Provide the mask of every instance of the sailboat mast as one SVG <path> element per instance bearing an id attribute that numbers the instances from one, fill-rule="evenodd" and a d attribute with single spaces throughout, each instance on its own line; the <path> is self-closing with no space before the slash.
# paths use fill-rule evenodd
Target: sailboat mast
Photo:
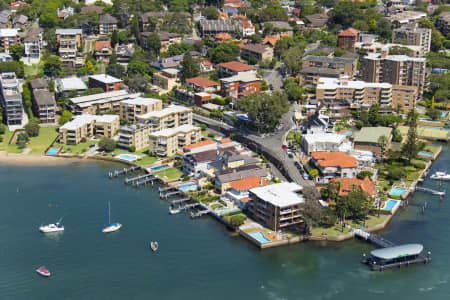
<path id="1" fill-rule="evenodd" d="M 110 217 L 110 202 L 108 202 L 108 225 L 111 224 Z"/>

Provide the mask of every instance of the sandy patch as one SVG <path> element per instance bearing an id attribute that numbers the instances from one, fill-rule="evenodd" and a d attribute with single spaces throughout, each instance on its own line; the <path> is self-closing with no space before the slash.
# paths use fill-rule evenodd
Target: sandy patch
<path id="1" fill-rule="evenodd" d="M 8 153 L 4 151 L 0 151 L 0 164 L 28 165 L 51 165 L 64 164 L 68 164 L 79 161 L 81 160 L 78 158 L 74 158 L 54 157 L 41 155 L 29 154 L 22 154 Z"/>

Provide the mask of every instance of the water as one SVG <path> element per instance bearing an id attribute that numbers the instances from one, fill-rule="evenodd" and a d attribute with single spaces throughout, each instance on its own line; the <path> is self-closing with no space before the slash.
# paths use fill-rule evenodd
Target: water
<path id="1" fill-rule="evenodd" d="M 375 249 L 365 242 L 354 240 L 342 243 L 306 243 L 261 251 L 240 237 L 232 236 L 214 219 L 207 217 L 192 220 L 186 214 L 168 215 L 168 202 L 158 199 L 156 191 L 149 187 L 137 191 L 124 185 L 122 179 L 107 180 L 107 172 L 118 166 L 99 162 L 82 163 L 72 165 L 42 167 L 0 166 L 0 283 L 0 299 L 225 299 L 366 299 L 448 299 L 450 275 L 450 196 L 441 201 L 438 197 L 417 192 L 407 209 L 402 209 L 384 233 L 385 237 L 398 244 L 419 242 L 432 252 L 432 264 L 375 273 L 360 263 L 361 255 Z M 55 221 L 62 216 L 65 233 L 54 238 L 45 237 L 38 232 L 38 225 Z M 111 201 L 112 220 L 124 224 L 120 231 L 106 236 L 100 231 L 106 223 L 107 201 Z M 441 157 L 430 173 L 449 169 L 450 149 L 447 145 Z M 34 270 L 41 265 L 47 266 L 53 274 L 50 279 L 40 278 Z M 151 240 L 159 241 L 159 251 L 155 254 L 148 248 Z M 439 189 L 438 182 L 426 180 L 424 186 Z M 426 200 L 428 204 L 424 216 L 420 210 Z M 450 191 L 450 182 L 443 182 L 443 187 Z"/>

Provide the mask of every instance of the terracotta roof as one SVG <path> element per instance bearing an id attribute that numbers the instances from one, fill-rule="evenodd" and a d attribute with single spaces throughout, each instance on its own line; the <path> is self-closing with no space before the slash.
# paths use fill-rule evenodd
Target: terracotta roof
<path id="1" fill-rule="evenodd" d="M 277 41 L 280 40 L 280 37 L 276 36 L 271 36 L 273 37 L 265 37 L 265 38 L 261 44 L 266 45 L 264 44 L 269 44 L 273 47 L 274 47 Z"/>
<path id="2" fill-rule="evenodd" d="M 240 199 L 238 200 L 244 203 L 246 203 L 252 200 L 251 199 L 250 197 L 245 197 Z"/>
<path id="3" fill-rule="evenodd" d="M 237 14 L 239 15 L 233 15 L 232 18 L 235 19 L 245 20 L 248 18 L 244 15 L 243 15 Z"/>
<path id="4" fill-rule="evenodd" d="M 192 144 L 185 146 L 184 145 L 184 150 L 192 150 L 192 149 L 208 145 L 216 143 L 215 141 L 209 139 L 207 140 L 206 140 Z"/>
<path id="5" fill-rule="evenodd" d="M 102 13 L 104 7 L 95 5 L 91 5 L 89 6 L 85 6 L 81 8 L 81 14 L 87 14 L 89 12 L 95 12 L 99 14 Z"/>
<path id="6" fill-rule="evenodd" d="M 360 31 L 355 29 L 351 27 L 350 27 L 345 30 L 339 33 L 338 36 L 355 36 L 355 37 L 359 35 Z"/>
<path id="7" fill-rule="evenodd" d="M 205 66 L 212 66 L 213 64 L 208 60 L 205 59 L 202 61 Z"/>
<path id="8" fill-rule="evenodd" d="M 232 39 L 232 38 L 231 34 L 227 33 L 218 33 L 215 35 L 215 39 L 223 40 L 227 40 Z"/>
<path id="9" fill-rule="evenodd" d="M 229 138 L 225 138 L 220 141 L 221 144 L 230 143 L 232 140 Z"/>
<path id="10" fill-rule="evenodd" d="M 355 178 L 334 178 L 329 181 L 332 183 L 339 182 L 340 184 L 339 196 L 344 196 L 348 194 L 352 189 L 352 186 L 356 186 L 358 187 L 363 191 L 367 193 L 372 196 L 376 195 L 376 189 L 375 184 L 368 178 L 370 177 L 366 177 L 362 180 Z"/>
<path id="11" fill-rule="evenodd" d="M 248 178 L 237 180 L 230 183 L 230 186 L 236 190 L 241 191 L 268 185 L 269 183 L 270 182 L 265 179 L 260 177 L 248 177 Z"/>
<path id="12" fill-rule="evenodd" d="M 240 23 L 242 27 L 246 29 L 249 28 L 254 28 L 254 27 L 250 21 L 248 20 L 242 20 Z"/>
<path id="13" fill-rule="evenodd" d="M 193 84 L 200 87 L 207 87 L 218 86 L 221 84 L 219 83 L 200 76 L 197 77 L 186 79 L 186 82 Z"/>
<path id="14" fill-rule="evenodd" d="M 111 45 L 110 41 L 96 41 L 95 43 L 95 47 L 96 51 L 101 51 L 103 48 L 108 47 L 106 48 L 111 49 Z"/>
<path id="15" fill-rule="evenodd" d="M 228 20 L 229 18 L 228 14 L 225 12 L 219 12 L 218 20 L 219 19 Z"/>
<path id="16" fill-rule="evenodd" d="M 236 61 L 229 61 L 231 62 L 222 63 L 218 65 L 218 66 L 238 72 L 245 71 L 254 70 L 255 68 L 256 67 L 252 66 Z"/>
<path id="17" fill-rule="evenodd" d="M 357 162 L 356 158 L 347 154 L 343 152 L 312 152 L 312 158 L 317 161 L 318 164 L 323 167 L 331 167 L 352 168 L 357 166 Z"/>

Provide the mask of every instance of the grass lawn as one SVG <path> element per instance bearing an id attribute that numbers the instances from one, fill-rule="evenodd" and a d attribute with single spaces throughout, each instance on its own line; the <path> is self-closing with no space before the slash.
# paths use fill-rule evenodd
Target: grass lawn
<path id="1" fill-rule="evenodd" d="M 31 65 L 32 66 L 24 65 L 24 73 L 26 77 L 31 77 L 35 76 L 40 72 L 38 71 L 43 70 L 43 66 L 44 62 L 42 61 L 39 62 L 39 63 Z"/>
<path id="2" fill-rule="evenodd" d="M 311 231 L 312 235 L 321 236 L 323 232 L 324 233 L 327 233 L 328 236 L 338 236 L 350 232 L 350 228 L 346 227 L 342 233 L 342 225 L 338 224 L 328 228 L 320 227 L 313 228 Z M 385 221 L 388 217 L 388 215 L 382 214 L 381 213 L 379 218 L 377 215 L 368 215 L 365 223 L 366 227 L 371 227 L 381 223 Z M 349 220 L 349 225 L 354 226 L 352 227 L 358 228 L 363 225 L 361 220 L 360 223 L 356 223 L 351 220 Z"/>
<path id="3" fill-rule="evenodd" d="M 430 152 L 435 153 L 441 148 L 437 146 L 427 145 L 426 144 L 425 151 L 426 151 Z"/>
<path id="4" fill-rule="evenodd" d="M 141 156 L 141 159 L 137 161 L 134 162 L 137 164 L 143 166 L 150 165 L 157 161 L 159 159 L 156 157 L 150 156 L 145 152 L 149 149 L 147 148 L 145 148 L 135 152 L 131 152 L 127 150 L 118 148 L 116 148 L 113 153 L 115 154 L 113 155 L 124 154 L 137 155 Z"/>
<path id="5" fill-rule="evenodd" d="M 0 151 L 6 151 L 9 153 L 20 153 L 24 150 L 23 149 L 19 149 L 15 144 L 9 145 L 9 142 L 14 133 L 15 132 L 10 131 L 6 126 L 6 130 L 4 135 L 2 135 L 4 141 L 0 142 Z"/>
<path id="6" fill-rule="evenodd" d="M 56 147 L 61 147 L 64 149 L 65 153 L 71 153 L 78 154 L 86 152 L 89 148 L 89 146 L 95 144 L 99 142 L 97 141 L 89 140 L 83 143 L 80 143 L 76 145 L 68 145 L 56 143 L 53 145 Z"/>
<path id="7" fill-rule="evenodd" d="M 204 131 L 201 131 L 202 136 L 206 137 L 207 138 L 215 138 L 216 136 L 217 135 L 207 130 L 202 130 Z"/>
<path id="8" fill-rule="evenodd" d="M 169 181 L 178 179 L 182 176 L 183 172 L 177 169 L 172 167 L 172 168 L 163 169 L 163 170 L 156 172 L 153 173 L 156 175 L 158 175 L 161 179 L 165 181 Z"/>
<path id="9" fill-rule="evenodd" d="M 44 152 L 50 145 L 55 139 L 57 137 L 58 133 L 56 130 L 57 127 L 41 127 L 39 131 L 39 136 L 30 138 L 30 142 L 27 146 L 27 148 L 31 148 L 32 149 L 31 153 L 34 154 L 44 154 Z"/>

